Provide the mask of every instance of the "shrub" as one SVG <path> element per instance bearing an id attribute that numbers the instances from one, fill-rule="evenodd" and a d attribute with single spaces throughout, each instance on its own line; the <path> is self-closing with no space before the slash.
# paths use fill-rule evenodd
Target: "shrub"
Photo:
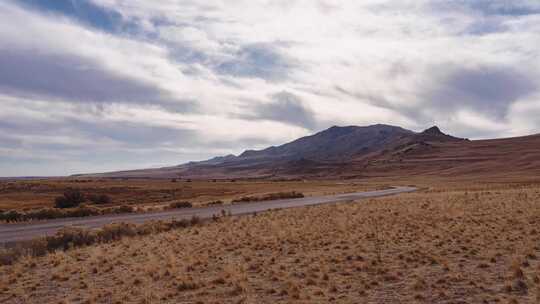
<path id="1" fill-rule="evenodd" d="M 97 233 L 97 237 L 100 242 L 109 242 L 113 241 L 118 240 L 125 236 L 133 236 L 137 235 L 137 228 L 134 224 L 122 223 L 114 224 L 107 225 L 100 229 Z"/>
<path id="2" fill-rule="evenodd" d="M 127 205 L 123 205 L 119 207 L 112 209 L 115 211 L 113 212 L 119 214 L 122 213 L 132 213 L 136 210 L 131 206 Z"/>
<path id="3" fill-rule="evenodd" d="M 5 212 L 4 212 L 0 218 L 1 219 L 7 222 L 17 222 L 23 220 L 23 214 L 13 210 Z"/>
<path id="4" fill-rule="evenodd" d="M 232 203 L 243 203 L 247 202 L 266 201 L 270 200 L 287 199 L 303 198 L 304 194 L 299 192 L 293 191 L 289 192 L 282 192 L 266 194 L 262 196 L 245 196 L 238 199 L 233 200 Z"/>
<path id="5" fill-rule="evenodd" d="M 189 227 L 190 223 L 190 221 L 186 219 L 181 219 L 183 220 L 174 220 L 171 222 L 170 223 L 171 229 L 181 228 L 185 228 Z"/>
<path id="6" fill-rule="evenodd" d="M 119 207 L 102 209 L 89 206 L 81 205 L 80 207 L 67 209 L 65 210 L 53 208 L 46 208 L 25 212 L 11 211 L 0 213 L 0 221 L 12 222 L 36 220 L 42 220 L 73 217 L 82 217 L 95 216 L 105 214 L 131 213 L 135 211 L 133 207 L 125 205 Z"/>
<path id="7" fill-rule="evenodd" d="M 0 215 L 0 220 L 8 222 L 26 221 L 35 220 L 42 220 L 62 218 L 71 217 L 82 217 L 99 215 L 103 212 L 99 209 L 85 206 L 82 206 L 78 208 L 73 208 L 66 210 L 61 210 L 53 208 L 45 208 L 37 210 L 32 211 L 28 211 L 23 213 L 15 211 L 11 211 L 1 214 Z"/>
<path id="8" fill-rule="evenodd" d="M 199 285 L 193 282 L 187 282 L 181 281 L 183 282 L 177 283 L 177 290 L 180 292 L 191 290 L 195 290 L 199 288 Z"/>
<path id="9" fill-rule="evenodd" d="M 53 251 L 58 249 L 62 249 L 66 250 L 73 247 L 78 247 L 90 245 L 96 243 L 97 239 L 96 234 L 89 230 L 81 228 L 70 227 L 66 227 L 58 231 L 54 236 L 46 237 L 45 239 L 48 251 Z"/>
<path id="10" fill-rule="evenodd" d="M 46 209 L 41 209 L 33 212 L 27 213 L 24 216 L 25 220 L 31 220 L 36 219 L 34 220 L 52 219 L 65 217 L 65 213 L 60 210 L 51 208 L 44 208 Z"/>
<path id="11" fill-rule="evenodd" d="M 108 204 L 112 203 L 112 199 L 107 195 L 105 194 L 97 195 L 93 194 L 95 195 L 90 195 L 87 197 L 89 201 L 90 201 L 95 204 Z"/>
<path id="12" fill-rule="evenodd" d="M 65 212 L 63 217 L 83 217 L 100 215 L 101 213 L 100 209 L 85 206 L 81 206 L 81 207 L 70 210 Z"/>
<path id="13" fill-rule="evenodd" d="M 97 230 L 92 230 L 81 228 L 71 227 L 67 227 L 60 230 L 54 235 L 20 243 L 16 246 L 11 248 L 0 248 L 0 265 L 9 265 L 13 263 L 23 256 L 41 256 L 59 249 L 63 250 L 100 243 L 106 243 L 128 237 L 163 232 L 198 225 L 201 220 L 195 216 L 191 220 L 183 219 L 179 221 L 175 220 L 168 222 L 149 222 L 138 226 L 130 223 L 116 223 L 107 225 Z"/>
<path id="14" fill-rule="evenodd" d="M 73 189 L 72 190 L 68 190 L 64 192 L 63 196 L 55 198 L 55 207 L 58 208 L 71 208 L 76 207 L 85 201 L 85 198 L 83 194 L 79 190 Z"/>
<path id="15" fill-rule="evenodd" d="M 224 203 L 224 202 L 220 200 L 215 200 L 217 201 L 212 201 L 205 204 L 208 206 L 223 205 Z"/>
<path id="16" fill-rule="evenodd" d="M 188 208 L 189 208 L 193 207 L 192 203 L 185 201 L 181 201 L 183 202 L 174 202 L 169 204 L 168 208 L 171 209 Z"/>

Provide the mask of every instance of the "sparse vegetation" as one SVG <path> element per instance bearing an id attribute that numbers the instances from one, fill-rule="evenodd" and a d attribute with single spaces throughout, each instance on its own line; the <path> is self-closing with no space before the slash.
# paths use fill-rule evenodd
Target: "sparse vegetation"
<path id="1" fill-rule="evenodd" d="M 273 200 L 284 199 L 288 199 L 303 198 L 304 194 L 299 192 L 293 191 L 289 192 L 282 192 L 266 194 L 261 196 L 246 196 L 236 199 L 232 200 L 232 203 L 244 203 L 249 202 L 264 201 Z"/>
<path id="2" fill-rule="evenodd" d="M 4 259 L 15 261 L 10 265 L 0 267 L 0 303 L 52 303 L 61 302 L 130 303 L 189 302 L 195 300 L 204 303 L 233 303 L 253 301 L 259 303 L 382 303 L 536 303 L 540 296 L 540 228 L 540 187 L 535 185 L 519 185 L 483 186 L 466 184 L 462 190 L 434 189 L 416 193 L 363 201 L 357 204 L 342 204 L 283 210 L 261 213 L 256 216 L 224 217 L 193 227 L 199 220 L 183 221 L 181 230 L 168 229 L 165 223 L 156 223 L 139 226 L 112 227 L 105 233 L 89 235 L 75 231 L 67 232 L 49 245 L 61 251 L 51 251 L 46 242 L 26 250 L 27 255 L 17 259 L 4 254 Z"/>
<path id="3" fill-rule="evenodd" d="M 0 182 L 0 209 L 4 210 L 0 215 L 0 222 L 21 222 L 25 221 L 100 215 L 112 213 L 155 211 L 170 208 L 171 201 L 189 201 L 193 207 L 202 206 L 215 206 L 222 205 L 234 198 L 246 193 L 253 193 L 247 201 L 255 200 L 266 195 L 256 193 L 280 193 L 274 191 L 292 187 L 304 190 L 311 195 L 318 195 L 375 189 L 377 185 L 362 184 L 357 182 L 351 183 L 344 183 L 332 181 L 313 181 L 307 182 L 301 181 L 238 181 L 233 184 L 227 180 L 205 181 L 194 181 L 190 184 L 178 183 L 174 184 L 167 180 L 158 180 L 118 179 L 114 180 L 100 179 L 55 179 L 53 180 L 19 181 Z M 55 208 L 54 200 L 58 194 L 62 194 L 60 205 L 64 207 L 66 198 L 63 192 L 69 192 L 68 197 L 72 197 L 71 190 L 75 190 L 76 203 L 67 205 L 79 205 L 71 208 Z M 275 195 L 276 199 L 284 196 Z M 87 202 L 81 203 L 83 197 Z"/>
<path id="4" fill-rule="evenodd" d="M 173 229 L 184 228 L 200 224 L 200 219 L 192 216 L 191 220 L 184 220 L 164 222 L 160 221 L 146 223 L 141 225 L 137 225 L 125 223 L 111 224 L 97 230 L 90 230 L 82 228 L 68 227 L 62 229 L 53 236 L 46 237 L 18 244 L 14 248 L 0 249 L 0 265 L 8 265 L 12 264 L 22 257 L 25 256 L 39 257 L 56 250 L 65 250 L 102 243 L 107 243 L 113 241 L 117 241 L 125 237 L 133 237 L 139 235 L 145 235 L 173 230 Z"/>
<path id="5" fill-rule="evenodd" d="M 217 206 L 222 205 L 225 203 L 221 200 L 215 200 L 217 201 L 212 201 L 205 204 L 207 206 Z"/>
<path id="6" fill-rule="evenodd" d="M 193 206 L 192 203 L 186 201 L 182 201 L 180 202 L 174 202 L 169 204 L 168 207 L 170 209 L 190 208 L 194 207 Z"/>
<path id="7" fill-rule="evenodd" d="M 284 189 L 294 189 L 299 192 L 311 195 L 323 195 L 329 193 L 340 193 L 373 189 L 377 185 L 361 182 L 344 183 L 337 181 L 254 181 L 238 181 L 232 184 L 229 180 L 203 181 L 197 180 L 187 183 L 183 179 L 176 178 L 178 182 L 174 183 L 167 179 L 160 180 L 136 179 L 55 179 L 4 181 L 0 180 L 0 209 L 4 211 L 14 210 L 27 212 L 31 209 L 53 208 L 55 204 L 55 197 L 62 196 L 68 189 L 77 189 L 86 196 L 88 202 L 100 207 L 105 206 L 118 206 L 126 204 L 142 208 L 159 207 L 167 205 L 172 201 L 189 201 L 195 206 L 201 206 L 210 201 L 222 200 L 228 202 L 232 199 L 249 195 L 260 196 L 266 193 L 280 192 Z M 106 195 L 109 199 L 99 199 L 101 195 Z"/>
<path id="8" fill-rule="evenodd" d="M 78 206 L 86 200 L 85 196 L 84 195 L 80 190 L 76 189 L 69 189 L 64 192 L 63 196 L 60 196 L 55 199 L 55 207 L 58 208 L 73 208 Z"/>
<path id="9" fill-rule="evenodd" d="M 0 221 L 4 221 L 9 223 L 36 220 L 56 219 L 61 218 L 94 216 L 108 214 L 132 213 L 136 211 L 132 206 L 124 205 L 118 207 L 100 208 L 91 207 L 91 206 L 82 205 L 76 208 L 63 209 L 51 208 L 46 208 L 34 210 L 30 210 L 25 212 L 12 210 L 0 214 Z"/>
<path id="10" fill-rule="evenodd" d="M 94 194 L 90 194 L 92 195 L 87 195 L 87 199 L 91 202 L 95 204 L 111 204 L 112 202 L 112 200 L 110 196 L 106 194 L 98 194 L 100 195 Z"/>

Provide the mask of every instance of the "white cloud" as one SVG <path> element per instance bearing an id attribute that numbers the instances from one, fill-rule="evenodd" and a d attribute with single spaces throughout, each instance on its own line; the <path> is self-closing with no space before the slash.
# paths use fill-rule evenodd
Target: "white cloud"
<path id="1" fill-rule="evenodd" d="M 8 54 L 31 71 L 27 83 L 17 82 L 0 72 L 0 86 L 2 90 L 0 117 L 32 120 L 59 130 L 35 134 L 21 128 L 9 138 L 25 140 L 27 151 L 41 146 L 44 138 L 50 137 L 52 143 L 59 135 L 67 145 L 71 136 L 77 145 L 100 138 L 105 156 L 107 148 L 144 152 L 140 141 L 149 141 L 164 153 L 163 159 L 183 161 L 205 157 L 212 152 L 237 152 L 243 149 L 281 143 L 309 133 L 311 128 L 320 129 L 336 124 L 357 124 L 389 123 L 420 130 L 435 122 L 458 137 L 479 137 L 527 134 L 540 131 L 540 122 L 529 113 L 536 113 L 540 74 L 540 15 L 535 1 L 409 0 L 396 2 L 387 0 L 349 1 L 275 0 L 271 1 L 223 0 L 198 1 L 188 0 L 91 0 L 101 8 L 116 11 L 126 20 L 138 23 L 143 33 L 109 33 L 82 23 L 71 17 L 47 14 L 19 6 L 16 1 L 0 2 L 0 54 Z M 281 111 L 286 108 L 271 108 L 273 95 L 286 91 L 300 99 L 305 127 L 273 112 L 261 116 L 258 110 Z M 464 79 L 480 81 L 482 91 L 471 91 Z M 10 133 L 11 127 L 0 125 L 0 135 Z M 184 140 L 167 140 L 176 131 Z M 492 78 L 497 87 L 481 82 Z M 140 126 L 133 132 L 123 125 Z M 512 84 L 515 74 L 520 79 Z M 491 78 L 482 77 L 485 71 Z"/>
<path id="2" fill-rule="evenodd" d="M 537 133 L 540 122 L 540 94 L 535 96 L 531 96 L 528 100 L 521 100 L 513 104 L 510 109 L 508 114 L 509 128 L 510 130 L 509 135 L 514 136 L 520 136 L 518 135 Z"/>

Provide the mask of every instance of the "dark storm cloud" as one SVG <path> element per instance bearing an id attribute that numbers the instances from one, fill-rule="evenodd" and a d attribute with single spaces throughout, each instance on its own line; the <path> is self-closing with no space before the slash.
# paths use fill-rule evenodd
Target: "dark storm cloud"
<path id="1" fill-rule="evenodd" d="M 317 124 L 314 114 L 302 101 L 299 97 L 289 92 L 283 91 L 284 92 L 277 93 L 271 96 L 271 103 L 258 104 L 251 108 L 250 114 L 242 115 L 242 118 L 249 119 L 259 119 L 276 121 L 298 126 L 309 129 L 314 129 Z"/>
<path id="2" fill-rule="evenodd" d="M 347 95 L 354 98 L 359 99 L 371 104 L 381 107 L 390 109 L 394 107 L 392 102 L 388 99 L 380 92 L 371 92 L 367 90 L 363 90 L 359 92 L 352 92 L 336 84 L 335 90 L 340 93 Z"/>
<path id="3" fill-rule="evenodd" d="M 196 103 L 191 100 L 175 100 L 168 93 L 150 85 L 129 77 L 116 74 L 103 68 L 100 64 L 92 60 L 76 56 L 66 55 L 51 55 L 32 50 L 0 49 L 0 89 L 3 93 L 26 97 L 38 97 L 70 101 L 83 104 L 102 103 L 112 103 L 116 102 L 160 105 L 164 108 L 178 112 L 190 112 L 196 110 Z"/>
<path id="4" fill-rule="evenodd" d="M 34 119 L 9 119 L 0 120 L 0 147 L 19 145 L 23 142 L 34 147 L 42 148 L 46 146 L 50 150 L 61 150 L 66 147 L 87 147 L 91 150 L 106 144 L 119 145 L 126 148 L 155 148 L 159 149 L 161 145 L 190 145 L 195 143 L 200 136 L 193 130 L 163 126 L 147 125 L 133 122 L 102 120 L 104 119 L 86 120 L 74 118 L 62 118 L 54 121 Z M 53 138 L 57 136 L 74 139 L 73 141 L 62 143 L 44 143 L 40 140 L 48 137 Z"/>
<path id="5" fill-rule="evenodd" d="M 85 102 L 103 102 L 124 100 L 143 101 L 149 102 L 161 99 L 164 94 L 151 86 L 126 77 L 114 74 L 100 67 L 99 63 L 80 57 L 65 55 L 54 55 L 41 53 L 37 51 L 28 50 L 2 49 L 0 53 L 0 86 L 3 92 L 12 93 L 43 95 L 49 97 Z"/>
<path id="6" fill-rule="evenodd" d="M 377 107 L 393 111 L 420 123 L 420 124 L 424 124 L 429 120 L 424 115 L 423 110 L 403 100 L 394 100 L 386 96 L 384 91 L 374 91 L 367 88 L 353 92 L 345 89 L 339 85 L 335 86 L 335 90 L 340 93 L 359 100 L 367 104 Z"/>
<path id="7" fill-rule="evenodd" d="M 428 90 L 424 100 L 430 101 L 433 108 L 444 109 L 470 108 L 477 111 L 488 114 L 497 119 L 502 119 L 506 114 L 509 106 L 514 102 L 529 95 L 537 90 L 538 86 L 534 79 L 512 67 L 504 66 L 481 66 L 472 68 L 466 67 L 458 67 L 452 68 L 440 75 L 436 82 Z M 440 67 L 442 70 L 446 67 Z"/>
<path id="8" fill-rule="evenodd" d="M 168 127 L 143 125 L 131 122 L 100 122 L 96 123 L 81 121 L 74 121 L 66 121 L 71 127 L 77 129 L 85 138 L 93 138 L 97 140 L 102 139 L 108 139 L 134 147 L 159 148 L 159 145 L 176 144 L 191 144 L 195 142 L 197 137 L 197 133 L 191 130 Z"/>
<path id="9" fill-rule="evenodd" d="M 296 65 L 294 61 L 283 54 L 279 47 L 279 43 L 274 44 L 266 43 L 258 43 L 244 46 L 235 54 L 233 59 L 219 64 L 216 68 L 218 73 L 237 77 L 256 78 L 260 78 L 269 81 L 283 81 L 289 78 L 289 73 Z"/>
<path id="10" fill-rule="evenodd" d="M 100 118 L 92 120 L 86 120 L 74 118 L 58 118 L 58 120 L 50 120 L 10 118 L 0 120 L 0 149 L 8 149 L 24 148 L 32 152 L 44 151 L 49 155 L 55 155 L 72 151 L 76 152 L 77 157 L 87 156 L 91 159 L 95 159 L 92 151 L 111 151 L 121 149 L 135 153 L 148 150 L 161 153 L 170 148 L 193 148 L 211 151 L 217 149 L 235 150 L 241 147 L 260 146 L 269 145 L 271 142 L 263 138 L 243 138 L 239 140 L 218 140 L 210 141 L 205 139 L 197 130 L 175 127 L 150 125 L 133 122 L 104 120 Z"/>
<path id="11" fill-rule="evenodd" d="M 371 105 L 393 111 L 402 115 L 421 125 L 433 123 L 432 113 L 452 115 L 460 110 L 465 109 L 480 113 L 494 120 L 501 121 L 505 119 L 512 104 L 517 101 L 528 97 L 540 91 L 540 86 L 534 77 L 516 67 L 501 65 L 483 65 L 475 67 L 466 67 L 447 64 L 432 66 L 428 69 L 432 79 L 419 88 L 414 100 L 398 99 L 389 96 L 400 96 L 395 91 L 392 95 L 387 95 L 385 91 L 376 91 L 366 88 L 350 91 L 338 85 L 334 86 L 336 91 Z M 473 137 L 479 134 L 463 132 L 466 136 Z"/>

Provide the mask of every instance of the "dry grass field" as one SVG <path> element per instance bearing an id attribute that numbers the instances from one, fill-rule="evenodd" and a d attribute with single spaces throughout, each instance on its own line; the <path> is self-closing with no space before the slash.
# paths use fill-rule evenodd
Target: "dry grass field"
<path id="1" fill-rule="evenodd" d="M 540 185 L 473 185 L 456 186 L 366 201 L 286 210 L 235 218 L 227 217 L 188 228 L 153 235 L 124 239 L 117 242 L 58 252 L 39 258 L 24 258 L 13 265 L 0 267 L 0 303 L 329 303 L 538 303 L 540 299 Z"/>
<path id="2" fill-rule="evenodd" d="M 177 201 L 190 201 L 195 206 L 219 199 L 227 202 L 233 199 L 249 195 L 259 195 L 292 190 L 304 193 L 306 195 L 316 195 L 368 190 L 377 187 L 366 182 L 320 181 L 215 181 L 192 181 L 178 180 L 174 183 L 169 179 L 72 179 L 44 179 L 34 180 L 0 181 L 0 210 L 27 210 L 53 206 L 55 197 L 60 196 L 66 189 L 79 189 L 85 194 L 99 195 L 104 194 L 112 198 L 112 203 L 106 206 L 134 205 L 140 207 L 162 205 Z"/>

